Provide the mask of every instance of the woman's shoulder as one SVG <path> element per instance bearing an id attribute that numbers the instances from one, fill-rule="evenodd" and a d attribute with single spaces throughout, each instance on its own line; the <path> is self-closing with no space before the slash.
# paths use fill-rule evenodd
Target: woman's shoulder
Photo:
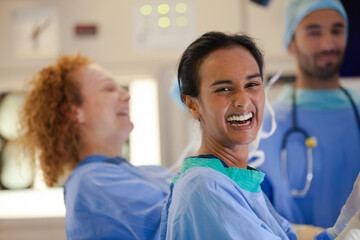
<path id="1" fill-rule="evenodd" d="M 134 177 L 132 173 L 126 169 L 128 164 L 123 164 L 117 165 L 107 162 L 93 162 L 89 163 L 80 165 L 74 169 L 68 178 L 65 184 L 65 188 L 69 191 L 73 191 L 78 192 L 81 188 L 81 192 L 94 191 L 105 191 L 106 189 L 102 187 L 107 186 L 112 184 L 110 183 L 120 183 L 125 182 L 122 180 L 130 180 Z"/>
<path id="2" fill-rule="evenodd" d="M 193 167 L 183 172 L 179 179 L 185 179 L 188 181 L 194 181 L 194 180 L 202 182 L 213 181 L 215 181 L 217 177 L 218 178 L 226 177 L 225 175 L 216 170 L 209 167 Z"/>
<path id="3" fill-rule="evenodd" d="M 205 167 L 193 167 L 193 168 L 186 170 L 180 177 L 176 183 L 175 187 L 178 191 L 182 191 L 182 190 L 188 194 L 200 194 L 204 192 L 212 192 L 217 193 L 225 189 L 232 189 L 237 188 L 236 184 L 227 176 L 222 173 L 215 170 L 211 168 Z"/>
<path id="4" fill-rule="evenodd" d="M 172 177 L 172 173 L 161 167 L 135 167 L 126 162 L 123 162 L 119 164 L 115 164 L 110 162 L 95 162 L 86 164 L 75 169 L 68 178 L 65 185 L 65 190 L 73 192 L 75 194 L 82 194 L 89 195 L 89 191 L 95 194 L 106 193 L 107 195 L 111 195 L 115 194 L 119 197 L 126 197 L 129 191 L 133 192 L 133 195 L 137 194 L 141 195 L 143 191 L 152 192 L 152 195 L 162 195 L 168 192 L 169 188 L 169 181 Z"/>

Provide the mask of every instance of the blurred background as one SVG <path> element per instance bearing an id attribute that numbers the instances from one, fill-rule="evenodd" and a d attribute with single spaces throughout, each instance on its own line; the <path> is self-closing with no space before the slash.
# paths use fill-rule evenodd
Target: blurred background
<path id="1" fill-rule="evenodd" d="M 176 69 L 179 58 L 186 46 L 196 38 L 207 31 L 245 32 L 255 37 L 265 54 L 265 80 L 281 70 L 284 76 L 273 88 L 270 94 L 271 100 L 276 96 L 283 83 L 294 79 L 295 69 L 293 60 L 282 47 L 282 37 L 283 29 L 282 12 L 285 0 L 224 0 L 220 1 L 208 0 L 70 0 L 0 0 L 0 239 L 65 239 L 64 222 L 65 209 L 63 201 L 63 190 L 61 185 L 50 189 L 45 187 L 41 177 L 41 172 L 32 169 L 28 158 L 20 153 L 15 141 L 17 137 L 17 116 L 27 90 L 25 84 L 41 68 L 53 62 L 61 54 L 73 54 L 79 51 L 101 65 L 114 75 L 119 85 L 128 89 L 131 95 L 130 115 L 135 126 L 124 153 L 133 165 L 154 164 L 170 167 L 177 161 L 190 139 L 199 132 L 198 127 L 190 118 L 189 114 L 172 100 L 169 90 L 176 79 Z M 350 31 L 348 47 L 342 73 L 343 84 L 360 91 L 360 48 L 356 43 L 360 42 L 360 5 L 358 1 L 344 0 L 344 5 L 348 12 L 350 20 Z"/>

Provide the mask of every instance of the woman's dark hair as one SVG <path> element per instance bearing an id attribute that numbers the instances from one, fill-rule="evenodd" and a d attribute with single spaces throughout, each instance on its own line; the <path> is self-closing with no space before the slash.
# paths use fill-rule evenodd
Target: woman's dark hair
<path id="1" fill-rule="evenodd" d="M 243 47 L 249 51 L 255 59 L 259 67 L 261 78 L 263 75 L 263 57 L 262 53 L 252 38 L 244 34 L 227 34 L 220 32 L 207 32 L 192 43 L 189 46 L 184 52 L 181 58 L 178 69 L 178 82 L 180 90 L 182 96 L 187 95 L 193 97 L 198 97 L 200 81 L 199 82 L 198 71 L 200 66 L 204 59 L 211 53 L 217 50 L 222 49 L 236 47 L 238 46 Z"/>

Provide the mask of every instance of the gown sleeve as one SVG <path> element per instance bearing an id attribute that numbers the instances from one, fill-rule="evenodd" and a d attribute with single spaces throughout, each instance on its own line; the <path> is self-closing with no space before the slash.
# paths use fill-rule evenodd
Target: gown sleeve
<path id="1" fill-rule="evenodd" d="M 73 183 L 68 184 L 65 196 L 67 213 L 66 218 L 67 239 L 153 239 L 158 236 L 161 211 L 166 194 L 158 189 L 155 183 L 130 174 L 126 171 L 120 172 L 114 170 L 113 166 L 109 166 L 93 169 L 77 179 L 73 179 Z"/>

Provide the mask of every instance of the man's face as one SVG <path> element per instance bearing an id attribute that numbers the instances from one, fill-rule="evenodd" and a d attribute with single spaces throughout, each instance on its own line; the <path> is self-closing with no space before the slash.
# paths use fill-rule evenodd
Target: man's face
<path id="1" fill-rule="evenodd" d="M 341 66 L 346 45 L 346 22 L 340 13 L 333 9 L 322 9 L 310 13 L 300 22 L 296 29 L 293 40 L 291 42 L 288 51 L 295 56 L 299 68 L 306 76 L 325 80 L 337 76 Z"/>

